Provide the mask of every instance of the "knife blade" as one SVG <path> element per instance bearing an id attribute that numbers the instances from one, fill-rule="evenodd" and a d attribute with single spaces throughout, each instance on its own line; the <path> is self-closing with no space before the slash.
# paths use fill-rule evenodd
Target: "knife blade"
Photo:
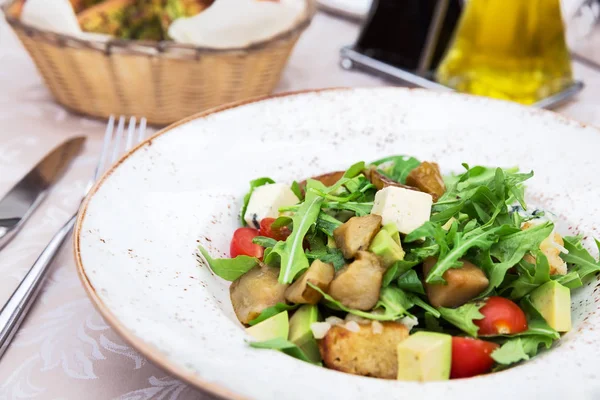
<path id="1" fill-rule="evenodd" d="M 7 245 L 47 195 L 51 186 L 60 178 L 72 160 L 80 151 L 86 140 L 86 137 L 75 137 L 64 142 L 49 153 L 13 187 L 9 191 L 0 201 L 0 249 Z"/>

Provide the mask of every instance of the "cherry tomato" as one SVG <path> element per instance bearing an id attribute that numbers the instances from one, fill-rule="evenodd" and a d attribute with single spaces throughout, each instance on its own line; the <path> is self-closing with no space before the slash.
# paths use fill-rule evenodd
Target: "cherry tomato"
<path id="1" fill-rule="evenodd" d="M 500 346 L 494 343 L 467 337 L 452 337 L 452 351 L 451 374 L 451 379 L 466 378 L 486 373 L 490 371 L 494 363 L 491 353 Z"/>
<path id="2" fill-rule="evenodd" d="M 276 240 L 285 240 L 291 233 L 288 227 L 286 226 L 278 228 L 272 228 L 272 224 L 273 224 L 276 218 L 263 218 L 260 223 L 260 235 L 272 238 Z"/>
<path id="3" fill-rule="evenodd" d="M 235 231 L 232 238 L 230 248 L 230 254 L 233 259 L 239 255 L 245 255 L 253 257 L 262 258 L 264 250 L 263 247 L 253 243 L 252 241 L 254 237 L 259 236 L 259 231 L 255 229 L 245 227 L 247 228 L 240 228 Z"/>
<path id="4" fill-rule="evenodd" d="M 473 321 L 479 328 L 478 335 L 484 335 L 509 334 L 514 334 L 525 331 L 528 327 L 526 317 L 524 313 L 517 304 L 508 299 L 502 297 L 494 296 L 488 298 L 485 305 L 480 310 L 481 314 L 485 315 L 483 319 Z"/>

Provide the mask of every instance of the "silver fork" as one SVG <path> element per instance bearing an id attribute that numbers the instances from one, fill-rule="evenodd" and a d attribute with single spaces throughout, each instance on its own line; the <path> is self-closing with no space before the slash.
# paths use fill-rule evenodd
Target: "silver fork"
<path id="1" fill-rule="evenodd" d="M 36 298 L 42 286 L 44 278 L 53 262 L 72 230 L 76 221 L 78 212 L 76 212 L 54 236 L 27 273 L 8 301 L 0 312 L 0 358 L 2 357 Z M 110 116 L 106 129 L 100 158 L 93 178 L 86 187 L 82 200 L 87 196 L 90 190 L 108 166 L 113 164 L 122 153 L 130 149 L 144 138 L 146 126 L 146 119 L 142 117 L 136 135 L 136 117 L 130 118 L 127 130 L 125 132 L 125 117 L 121 116 L 115 129 L 115 118 Z"/>

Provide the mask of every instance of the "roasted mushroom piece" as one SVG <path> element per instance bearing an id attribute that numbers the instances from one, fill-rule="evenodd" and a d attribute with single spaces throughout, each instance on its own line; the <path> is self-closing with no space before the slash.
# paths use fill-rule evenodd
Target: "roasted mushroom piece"
<path id="1" fill-rule="evenodd" d="M 230 287 L 230 296 L 235 314 L 241 323 L 247 324 L 254 319 L 265 309 L 280 303 L 285 303 L 285 298 L 284 293 L 288 286 L 278 282 L 279 269 L 263 265 L 255 267 L 233 282 Z"/>
<path id="2" fill-rule="evenodd" d="M 447 284 L 433 284 L 425 283 L 425 287 L 429 301 L 434 307 L 457 307 L 466 303 L 476 297 L 488 287 L 489 283 L 488 279 L 482 270 L 467 260 L 461 259 L 463 265 L 458 268 L 452 268 L 446 271 L 442 276 Z M 436 258 L 430 257 L 423 262 L 423 274 L 426 278 L 431 269 L 437 262 Z"/>
<path id="3" fill-rule="evenodd" d="M 353 309 L 362 310 L 370 310 L 375 306 L 379 298 L 383 275 L 385 271 L 378 256 L 366 251 L 358 251 L 355 261 L 345 266 L 337 272 L 329 287 L 328 294 L 345 306 Z"/>
<path id="4" fill-rule="evenodd" d="M 400 187 L 412 190 L 419 191 L 419 189 L 415 187 L 402 184 L 391 179 L 386 176 L 378 171 L 376 167 L 373 166 L 368 169 L 364 169 L 364 173 L 367 178 L 378 190 L 391 186 Z"/>
<path id="5" fill-rule="evenodd" d="M 285 297 L 289 302 L 297 304 L 317 304 L 321 299 L 323 295 L 307 284 L 310 283 L 318 287 L 322 290 L 326 292 L 334 276 L 335 271 L 332 264 L 325 263 L 317 259 L 311 265 L 285 292 Z"/>
<path id="6" fill-rule="evenodd" d="M 408 185 L 413 186 L 424 192 L 430 194 L 433 198 L 434 203 L 445 193 L 446 189 L 444 181 L 438 165 L 437 163 L 423 162 L 408 174 L 406 181 Z"/>
<path id="7" fill-rule="evenodd" d="M 367 324 L 358 324 L 358 331 L 354 332 L 344 326 L 336 325 L 330 328 L 326 335 L 319 343 L 320 351 L 325 365 L 329 368 L 353 374 L 388 379 L 396 379 L 398 366 L 397 353 L 397 345 L 409 336 L 409 330 L 403 325 L 396 322 L 376 322 Z"/>
<path id="8" fill-rule="evenodd" d="M 346 259 L 353 258 L 357 252 L 368 249 L 371 242 L 380 229 L 382 221 L 382 217 L 374 214 L 364 216 L 351 218 L 346 222 L 334 230 L 334 237 L 336 245 L 342 252 Z"/>

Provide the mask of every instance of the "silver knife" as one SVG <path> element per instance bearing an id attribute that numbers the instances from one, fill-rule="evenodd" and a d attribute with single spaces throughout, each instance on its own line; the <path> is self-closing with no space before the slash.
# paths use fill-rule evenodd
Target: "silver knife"
<path id="1" fill-rule="evenodd" d="M 75 156 L 79 153 L 86 139 L 85 137 L 75 137 L 64 142 L 48 154 L 0 200 L 0 249 L 7 245 L 47 195 L 50 187 L 57 181 Z"/>

